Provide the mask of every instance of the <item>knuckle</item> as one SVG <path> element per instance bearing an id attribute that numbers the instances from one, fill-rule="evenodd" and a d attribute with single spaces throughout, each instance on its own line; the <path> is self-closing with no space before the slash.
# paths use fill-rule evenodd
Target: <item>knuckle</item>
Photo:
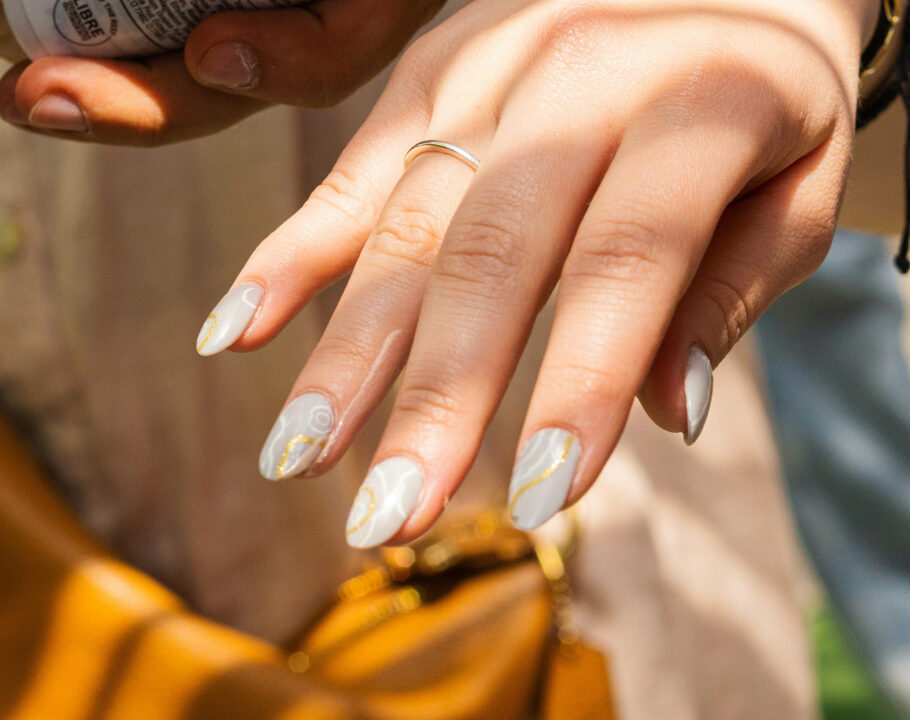
<path id="1" fill-rule="evenodd" d="M 523 240 L 516 224 L 501 220 L 484 219 L 473 219 L 458 226 L 450 237 L 445 252 L 441 255 L 437 270 L 438 275 L 473 285 L 488 285 L 492 279 L 511 286 L 521 270 L 529 264 L 530 252 Z"/>
<path id="2" fill-rule="evenodd" d="M 637 280 L 644 276 L 650 276 L 663 270 L 659 258 L 659 248 L 662 238 L 655 225 L 644 220 L 635 220 L 635 214 L 627 214 L 623 219 L 617 218 L 599 221 L 595 227 L 591 228 L 592 235 L 589 239 L 579 242 L 566 267 L 566 276 L 586 275 L 619 280 Z"/>
<path id="3" fill-rule="evenodd" d="M 699 291 L 708 308 L 717 314 L 722 334 L 721 340 L 724 354 L 731 349 L 753 324 L 755 317 L 754 304 L 747 294 L 734 283 L 716 276 L 703 276 L 700 281 Z"/>
<path id="4" fill-rule="evenodd" d="M 714 102 L 732 82 L 735 71 L 736 63 L 732 62 L 727 48 L 719 46 L 716 42 L 707 42 L 703 39 L 693 38 L 688 45 L 690 51 L 682 68 L 680 68 L 675 91 L 671 96 L 677 102 L 686 107 L 699 106 Z"/>
<path id="5" fill-rule="evenodd" d="M 363 224 L 365 218 L 374 218 L 378 210 L 376 203 L 369 200 L 377 196 L 365 176 L 357 176 L 340 166 L 333 169 L 329 175 L 314 189 L 308 200 L 310 204 L 321 205 L 359 227 Z"/>
<path id="6" fill-rule="evenodd" d="M 416 85 L 427 94 L 432 80 L 436 75 L 435 71 L 440 61 L 440 47 L 445 47 L 444 38 L 440 37 L 440 28 L 436 28 L 420 36 L 410 44 L 396 64 L 390 79 L 390 86 L 412 88 Z"/>
<path id="7" fill-rule="evenodd" d="M 324 334 L 313 354 L 310 362 L 332 367 L 335 375 L 342 375 L 345 369 L 360 374 L 375 363 L 378 352 L 370 340 L 374 337 L 368 324 L 363 322 L 363 327 L 347 327 L 345 332 L 336 332 Z"/>
<path id="8" fill-rule="evenodd" d="M 398 68 L 397 72 L 404 74 L 412 70 L 422 71 L 426 70 L 431 58 L 435 56 L 438 51 L 435 39 L 437 35 L 436 31 L 432 30 L 417 38 L 412 42 L 402 56 L 398 64 Z"/>
<path id="9" fill-rule="evenodd" d="M 791 280 L 788 287 L 792 287 L 801 282 L 818 269 L 826 257 L 831 246 L 836 228 L 836 218 L 834 214 L 827 216 L 821 213 L 808 212 L 800 219 L 803 225 L 802 232 L 794 235 L 789 244 L 790 248 L 789 261 L 785 266 L 790 270 Z"/>
<path id="10" fill-rule="evenodd" d="M 437 383 L 421 382 L 410 382 L 401 387 L 395 406 L 395 413 L 409 416 L 418 423 L 424 425 L 450 425 L 453 418 L 461 412 L 461 405 L 453 394 Z"/>
<path id="11" fill-rule="evenodd" d="M 590 61 L 592 45 L 600 45 L 609 39 L 604 37 L 605 33 L 610 34 L 611 25 L 607 11 L 595 2 L 576 2 L 560 8 L 549 17 L 544 37 L 544 46 L 557 55 L 566 59 L 574 58 L 586 63 Z M 591 32 L 594 25 L 598 26 L 598 32 Z"/>
<path id="12" fill-rule="evenodd" d="M 695 36 L 687 45 L 687 53 L 666 85 L 658 85 L 656 94 L 652 94 L 648 103 L 646 129 L 653 125 L 663 128 L 685 129 L 704 122 L 705 117 L 711 115 L 735 123 L 754 134 L 756 143 L 766 153 L 778 148 L 787 136 L 787 114 L 771 81 L 752 70 L 750 61 L 740 55 L 740 51 L 726 42 Z"/>
<path id="13" fill-rule="evenodd" d="M 443 229 L 441 220 L 431 213 L 417 208 L 398 208 L 378 225 L 365 250 L 365 255 L 382 260 L 388 259 L 397 264 L 404 261 L 425 267 L 430 266 L 434 260 L 442 241 Z"/>

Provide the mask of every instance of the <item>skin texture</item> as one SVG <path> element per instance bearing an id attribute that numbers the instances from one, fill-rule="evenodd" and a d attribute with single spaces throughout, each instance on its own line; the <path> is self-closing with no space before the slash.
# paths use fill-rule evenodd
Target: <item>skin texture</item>
<path id="1" fill-rule="evenodd" d="M 194 30 L 183 53 L 173 53 L 138 61 L 51 57 L 15 65 L 0 81 L 0 112 L 8 122 L 59 137 L 114 144 L 157 145 L 208 134 L 224 128 L 275 102 L 315 107 L 331 105 L 343 99 L 389 63 L 421 25 L 428 21 L 442 4 L 442 0 L 318 0 L 304 7 L 248 12 L 226 12 L 209 17 Z M 249 51 L 255 67 L 255 83 L 241 88 L 211 87 L 199 69 L 208 52 L 221 43 L 242 43 Z M 45 96 L 62 96 L 75 102 L 86 118 L 87 131 L 78 132 L 49 131 L 28 122 L 36 103 Z"/>
<path id="2" fill-rule="evenodd" d="M 354 269 L 335 315 L 288 397 L 321 392 L 340 419 L 310 473 L 333 465 L 404 367 L 401 389 L 374 462 L 407 457 L 419 466 L 424 484 L 415 508 L 391 541 L 407 541 L 429 528 L 468 470 L 540 308 L 560 281 L 554 325 L 517 450 L 539 430 L 560 429 L 577 439 L 566 503 L 575 502 L 594 480 L 617 442 L 636 393 L 656 423 L 676 433 L 686 429 L 684 374 L 689 349 L 698 344 L 715 367 L 772 300 L 807 276 L 821 261 L 831 239 L 851 153 L 859 52 L 874 22 L 878 4 L 870 0 L 634 0 L 476 0 L 408 49 L 375 110 L 306 205 L 260 245 L 234 284 L 252 282 L 264 289 L 259 310 L 232 349 L 249 351 L 269 341 L 315 294 Z M 0 85 L 0 102 L 13 96 L 21 120 L 47 92 L 64 92 L 78 101 L 91 122 L 83 139 L 156 143 L 213 131 L 262 106 L 263 98 L 324 105 L 369 76 L 435 8 L 400 7 L 411 23 L 400 32 L 381 22 L 361 61 L 331 52 L 329 41 L 363 29 L 343 9 L 368 10 L 372 0 L 335 0 L 333 20 L 326 0 L 323 20 L 314 26 L 309 10 L 279 11 L 307 42 L 283 42 L 276 28 L 216 15 L 197 29 L 183 59 L 166 56 L 141 64 L 52 59 L 14 70 Z M 245 42 L 262 47 L 267 36 L 282 55 L 261 63 L 258 86 L 230 93 L 200 90 L 192 75 L 212 45 L 242 30 Z M 430 137 L 457 143 L 483 160 L 477 173 L 451 157 L 425 153 L 402 173 L 402 158 L 411 144 Z"/>
<path id="3" fill-rule="evenodd" d="M 817 268 L 829 245 L 851 155 L 858 57 L 878 7 L 872 2 L 671 1 L 477 0 L 409 48 L 373 113 L 305 206 L 257 248 L 236 282 L 257 282 L 265 291 L 256 318 L 233 348 L 247 351 L 266 343 L 316 293 L 353 268 L 348 287 L 320 343 L 302 370 L 289 399 L 305 392 L 323 392 L 344 420 L 309 473 L 331 467 L 404 367 L 396 404 L 374 461 L 407 456 L 424 475 L 421 498 L 393 541 L 407 541 L 429 528 L 470 467 L 486 427 L 506 387 L 537 312 L 560 281 L 555 319 L 518 448 L 540 429 L 560 428 L 574 435 L 581 447 L 565 503 L 575 502 L 596 478 L 617 442 L 636 394 L 658 425 L 678 433 L 686 428 L 684 373 L 690 347 L 699 345 L 715 367 L 771 301 Z M 443 154 L 423 154 L 403 173 L 401 159 L 412 144 L 427 137 L 455 142 L 483 160 L 478 172 Z"/>

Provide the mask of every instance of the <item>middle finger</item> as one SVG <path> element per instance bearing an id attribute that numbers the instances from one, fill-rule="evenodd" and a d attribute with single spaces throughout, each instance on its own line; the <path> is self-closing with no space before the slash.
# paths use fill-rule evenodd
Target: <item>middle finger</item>
<path id="1" fill-rule="evenodd" d="M 475 178 L 452 221 L 428 281 L 413 344 L 396 403 L 376 455 L 376 463 L 366 479 L 352 509 L 347 528 L 348 542 L 357 547 L 373 546 L 391 540 L 402 530 L 409 537 L 420 533 L 433 522 L 473 462 L 483 434 L 511 376 L 536 315 L 552 289 L 563 258 L 605 161 L 579 140 L 587 134 L 564 122 L 560 136 L 554 139 L 553 125 L 504 118 Z"/>

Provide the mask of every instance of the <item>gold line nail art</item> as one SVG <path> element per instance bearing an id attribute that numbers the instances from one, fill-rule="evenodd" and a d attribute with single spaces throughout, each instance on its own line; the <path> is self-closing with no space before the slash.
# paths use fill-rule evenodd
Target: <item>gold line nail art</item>
<path id="1" fill-rule="evenodd" d="M 509 505 L 509 511 L 510 515 L 514 515 L 517 502 L 524 493 L 548 478 L 565 462 L 568 456 L 575 438 L 569 435 L 565 440 L 561 456 L 546 470 L 540 475 L 518 489 L 512 499 Z"/>
<path id="2" fill-rule="evenodd" d="M 369 495 L 370 501 L 368 509 L 363 518 L 353 527 L 346 530 L 346 536 L 349 536 L 362 528 L 369 521 L 376 509 L 376 500 L 375 495 L 372 489 L 368 487 L 362 487 L 362 491 L 364 491 Z"/>
<path id="3" fill-rule="evenodd" d="M 324 447 L 326 443 L 325 439 L 319 439 L 304 435 L 296 435 L 289 440 L 285 447 L 284 451 L 276 468 L 276 473 L 278 478 L 282 478 L 288 471 L 287 463 L 291 452 L 296 446 L 302 443 L 314 446 Z"/>
<path id="4" fill-rule="evenodd" d="M 267 479 L 278 480 L 302 473 L 321 457 L 335 426 L 334 411 L 330 400 L 320 392 L 309 392 L 294 398 L 285 408 L 276 420 L 260 454 L 259 465 L 260 473 Z"/>
<path id="5" fill-rule="evenodd" d="M 246 283 L 230 290 L 209 313 L 196 339 L 196 350 L 200 355 L 209 356 L 219 353 L 234 344 L 253 321 L 263 295 L 263 290 L 258 284 Z"/>
<path id="6" fill-rule="evenodd" d="M 197 346 L 197 351 L 201 352 L 211 337 L 215 329 L 217 322 L 217 318 L 216 314 L 212 313 L 207 316 L 206 322 L 212 321 L 211 322 L 203 339 Z"/>
<path id="7" fill-rule="evenodd" d="M 384 460 L 372 468 L 365 479 L 348 516 L 345 534 L 349 545 L 358 548 L 374 547 L 385 542 L 398 532 L 416 507 L 422 488 L 422 473 L 414 461 L 406 457 L 396 456 Z M 364 511 L 367 499 L 370 504 Z"/>

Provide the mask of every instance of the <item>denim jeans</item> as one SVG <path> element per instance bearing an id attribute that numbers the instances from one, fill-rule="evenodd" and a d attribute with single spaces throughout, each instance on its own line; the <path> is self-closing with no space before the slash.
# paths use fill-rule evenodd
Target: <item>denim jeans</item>
<path id="1" fill-rule="evenodd" d="M 910 715 L 910 376 L 903 348 L 903 310 L 896 283 L 910 281 L 898 275 L 881 238 L 841 229 L 824 264 L 809 280 L 780 299 L 758 323 L 761 351 L 766 370 L 770 407 L 783 468 L 800 532 L 834 606 L 889 697 Z"/>

